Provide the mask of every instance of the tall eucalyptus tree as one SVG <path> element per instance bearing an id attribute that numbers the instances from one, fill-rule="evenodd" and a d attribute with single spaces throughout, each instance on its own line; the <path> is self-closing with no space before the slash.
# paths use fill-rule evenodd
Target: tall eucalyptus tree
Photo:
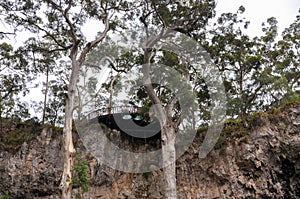
<path id="1" fill-rule="evenodd" d="M 86 0 L 81 1 L 75 0 L 69 0 L 65 1 L 59 0 L 39 0 L 35 1 L 29 0 L 26 1 L 19 0 L 15 1 L 9 1 L 1 2 L 0 6 L 2 15 L 7 23 L 15 27 L 15 30 L 27 30 L 38 40 L 40 45 L 36 46 L 36 51 L 42 51 L 51 54 L 59 51 L 62 55 L 69 57 L 71 64 L 71 68 L 69 80 L 67 87 L 67 95 L 65 107 L 64 128 L 63 132 L 64 142 L 64 151 L 63 149 L 64 164 L 62 178 L 61 182 L 62 198 L 67 199 L 71 198 L 71 186 L 72 180 L 71 171 L 73 163 L 73 157 L 74 149 L 72 139 L 72 116 L 74 105 L 74 99 L 79 70 L 85 61 L 87 54 L 105 38 L 109 30 L 117 25 L 113 14 L 115 10 L 124 11 L 128 10 L 128 3 L 124 1 L 108 1 Z M 82 32 L 82 27 L 87 21 L 92 19 L 97 20 L 99 34 L 91 41 L 87 41 Z"/>
<path id="2" fill-rule="evenodd" d="M 180 118 L 175 119 L 173 114 L 178 106 L 178 99 L 168 93 L 167 89 L 164 89 L 164 96 L 158 90 L 158 86 L 152 83 L 150 74 L 152 69 L 151 64 L 165 64 L 178 71 L 181 77 L 185 77 L 189 82 L 189 64 L 184 64 L 183 57 L 163 50 L 155 49 L 154 46 L 158 43 L 160 39 L 166 37 L 169 31 L 178 32 L 187 36 L 192 37 L 203 32 L 207 24 L 208 20 L 214 16 L 215 1 L 211 0 L 181 1 L 170 0 L 168 1 L 144 0 L 140 2 L 140 6 L 133 15 L 136 20 L 130 24 L 130 28 L 136 38 L 145 35 L 141 53 L 142 55 L 139 64 L 142 64 L 142 70 L 144 82 L 144 88 L 149 97 L 152 104 L 155 108 L 156 112 L 156 117 L 160 120 L 161 130 L 163 167 L 165 186 L 165 198 L 177 198 L 176 183 L 176 169 L 175 162 L 176 158 L 175 139 L 178 126 L 181 122 Z M 175 76 L 170 79 L 174 80 Z"/>

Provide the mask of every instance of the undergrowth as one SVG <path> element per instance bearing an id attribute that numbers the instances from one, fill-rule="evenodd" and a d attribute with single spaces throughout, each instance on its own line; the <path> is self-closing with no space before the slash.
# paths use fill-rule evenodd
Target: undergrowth
<path id="1" fill-rule="evenodd" d="M 57 136 L 62 130 L 62 129 L 58 127 L 52 126 L 48 124 L 43 125 L 33 119 L 22 121 L 20 119 L 16 118 L 12 119 L 8 118 L 2 118 L 2 124 L 0 128 L 0 151 L 2 150 L 10 152 L 17 152 L 24 142 L 29 142 L 34 139 L 40 134 L 43 129 L 47 127 L 51 127 L 53 130 L 53 135 L 51 136 Z"/>

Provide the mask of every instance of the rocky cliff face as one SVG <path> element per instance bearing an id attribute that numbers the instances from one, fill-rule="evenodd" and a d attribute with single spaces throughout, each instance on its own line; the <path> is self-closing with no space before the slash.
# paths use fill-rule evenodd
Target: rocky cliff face
<path id="1" fill-rule="evenodd" d="M 205 130 L 199 130 L 197 137 L 184 155 L 177 160 L 177 180 L 178 198 L 296 198 L 300 198 L 300 103 L 288 105 L 279 109 L 249 117 L 250 128 L 245 129 L 239 122 L 227 122 L 223 132 L 214 150 L 204 159 L 198 159 L 198 150 L 205 134 Z M 23 143 L 20 149 L 15 152 L 0 151 L 0 193 L 8 192 L 12 198 L 59 198 L 59 192 L 58 187 L 62 170 L 62 159 L 61 155 L 62 145 L 61 135 L 54 135 L 52 127 L 45 128 L 35 139 Z M 89 192 L 85 193 L 85 198 L 163 198 L 163 179 L 161 170 L 140 174 L 132 174 L 116 171 L 100 164 L 86 151 L 79 138 L 75 136 L 75 144 L 80 156 L 88 161 L 88 174 L 92 181 Z M 130 142 L 130 139 L 126 141 L 118 135 L 118 132 L 107 132 L 115 143 L 131 150 L 137 147 L 149 147 L 141 142 Z M 74 188 L 74 197 L 81 189 Z M 160 147 L 153 145 L 151 147 Z"/>
<path id="2" fill-rule="evenodd" d="M 28 143 L 24 142 L 21 147 L 17 152 L 12 152 L 2 151 L 0 154 L 0 190 L 3 192 L 8 191 L 13 198 L 31 198 L 36 195 L 46 196 L 50 193 L 58 193 L 57 188 L 59 184 L 60 175 L 62 174 L 62 157 L 61 153 L 62 143 L 61 137 L 53 137 L 53 128 L 45 128 L 36 138 Z"/>

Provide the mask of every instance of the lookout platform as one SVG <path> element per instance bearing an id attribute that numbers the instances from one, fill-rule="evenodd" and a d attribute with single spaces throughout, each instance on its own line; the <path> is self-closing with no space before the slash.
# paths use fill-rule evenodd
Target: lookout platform
<path id="1" fill-rule="evenodd" d="M 156 138 L 160 137 L 160 133 L 161 127 L 159 122 L 157 118 L 151 118 L 148 113 L 144 114 L 141 114 L 138 107 L 130 106 L 124 106 L 122 107 L 114 107 L 110 109 L 106 108 L 100 109 L 95 111 L 88 114 L 86 119 L 92 122 L 97 122 L 104 125 L 108 128 L 113 129 L 119 131 L 123 134 L 126 134 L 132 137 L 139 139 L 145 139 Z"/>

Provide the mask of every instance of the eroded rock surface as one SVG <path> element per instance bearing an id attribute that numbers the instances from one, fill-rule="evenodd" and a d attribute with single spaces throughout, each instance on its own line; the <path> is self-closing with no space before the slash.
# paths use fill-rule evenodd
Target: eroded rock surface
<path id="1" fill-rule="evenodd" d="M 219 142 L 205 159 L 198 159 L 198 151 L 206 131 L 199 131 L 193 143 L 185 154 L 177 160 L 177 180 L 178 198 L 290 198 L 300 198 L 300 103 L 288 105 L 280 109 L 256 115 L 249 122 L 250 126 L 247 130 L 234 123 L 227 123 Z M 37 138 L 28 143 L 24 142 L 22 146 L 16 153 L 0 152 L 0 192 L 8 191 L 12 198 L 60 198 L 58 187 L 62 170 L 62 140 L 61 135 L 53 136 L 52 128 L 45 128 Z M 140 174 L 132 174 L 119 172 L 100 164 L 84 147 L 76 135 L 76 151 L 89 162 L 89 175 L 93 181 L 88 193 L 85 193 L 85 198 L 163 198 L 163 178 L 161 170 Z M 148 145 L 141 142 L 132 142 L 123 138 L 116 132 L 108 132 L 107 135 L 117 144 L 132 151 L 139 147 L 143 149 L 155 145 Z M 79 190 L 75 188 L 73 192 L 74 199 Z"/>

